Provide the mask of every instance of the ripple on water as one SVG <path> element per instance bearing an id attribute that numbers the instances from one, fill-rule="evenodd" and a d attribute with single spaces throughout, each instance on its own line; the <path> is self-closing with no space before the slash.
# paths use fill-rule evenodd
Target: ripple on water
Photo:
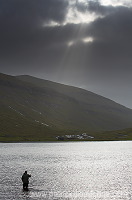
<path id="1" fill-rule="evenodd" d="M 65 143 L 34 143 L 0 144 L 1 149 L 0 178 L 0 200 L 18 200 L 29 199 L 34 200 L 47 199 L 59 199 L 63 200 L 67 199 L 72 200 L 86 200 L 84 199 L 95 200 L 131 200 L 131 194 L 132 185 L 131 180 L 131 168 L 132 161 L 131 159 L 132 142 L 81 142 L 71 143 L 73 142 Z M 33 175 L 30 179 L 29 191 L 23 191 L 22 188 L 21 175 L 26 170 Z"/>

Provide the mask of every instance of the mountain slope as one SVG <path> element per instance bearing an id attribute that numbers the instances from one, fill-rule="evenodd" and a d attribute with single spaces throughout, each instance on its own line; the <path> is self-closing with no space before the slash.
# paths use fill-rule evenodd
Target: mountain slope
<path id="1" fill-rule="evenodd" d="M 129 127 L 131 126 L 132 118 L 132 110 L 125 107 L 113 101 L 96 94 L 93 93 L 79 88 L 74 87 L 56 83 L 49 81 L 44 80 L 29 76 L 20 76 L 16 78 L 18 78 L 26 82 L 34 84 L 34 86 L 38 86 L 44 89 L 52 90 L 57 92 L 59 94 L 70 99 L 75 106 L 75 110 L 74 111 L 73 104 L 71 104 L 72 108 L 70 108 L 68 113 L 74 117 L 76 118 L 76 116 L 79 122 L 82 119 L 83 123 L 86 119 L 86 126 L 87 128 L 94 125 L 96 130 L 111 129 L 116 129 L 120 128 Z M 75 113 L 79 110 L 79 115 L 75 116 Z M 73 121 L 74 118 L 71 117 Z M 80 115 L 82 115 L 82 118 L 81 117 Z M 74 112 L 71 111 L 73 110 Z"/>
<path id="2" fill-rule="evenodd" d="M 0 74 L 0 122 L 1 120 L 0 129 L 0 141 L 4 141 L 6 139 L 11 141 L 16 140 L 20 141 L 31 140 L 50 140 L 54 139 L 57 135 L 62 135 L 68 133 L 81 133 L 85 131 L 89 133 L 119 129 L 131 127 L 132 119 L 132 110 L 118 104 L 108 99 L 82 89 L 39 79 L 33 77 L 27 76 L 21 76 L 15 77 L 3 74 Z"/>

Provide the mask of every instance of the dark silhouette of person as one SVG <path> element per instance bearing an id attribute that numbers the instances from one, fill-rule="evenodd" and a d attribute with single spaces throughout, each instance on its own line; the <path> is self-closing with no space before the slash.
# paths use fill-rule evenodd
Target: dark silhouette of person
<path id="1" fill-rule="evenodd" d="M 24 190 L 28 190 L 29 178 L 32 176 L 28 174 L 27 175 L 27 171 L 25 171 L 22 176 L 23 188 Z"/>

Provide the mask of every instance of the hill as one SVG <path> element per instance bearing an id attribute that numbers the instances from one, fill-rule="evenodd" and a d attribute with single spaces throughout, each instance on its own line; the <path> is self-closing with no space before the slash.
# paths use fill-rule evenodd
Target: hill
<path id="1" fill-rule="evenodd" d="M 78 88 L 48 81 L 29 76 L 18 76 L 16 77 L 3 74 L 0 74 L 0 119 L 1 123 L 0 128 L 0 141 L 42 141 L 55 140 L 56 136 L 69 135 L 75 135 L 85 133 L 92 135 L 94 135 L 94 139 L 105 131 L 109 131 L 127 128 L 131 127 L 132 121 L 132 110 L 125 107 L 113 101 L 83 89 Z M 106 138 L 106 132 L 102 135 L 102 139 Z M 112 139 L 112 133 L 110 132 L 109 133 Z"/>

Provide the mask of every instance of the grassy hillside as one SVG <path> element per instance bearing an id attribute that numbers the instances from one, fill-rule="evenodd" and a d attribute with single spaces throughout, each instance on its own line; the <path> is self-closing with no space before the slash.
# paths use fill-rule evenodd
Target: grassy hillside
<path id="1" fill-rule="evenodd" d="M 105 131 L 120 129 L 131 127 L 132 117 L 132 110 L 118 104 L 108 99 L 82 89 L 74 87 L 68 86 L 27 76 L 22 76 L 16 77 L 0 74 L 0 141 L 37 141 L 56 140 L 56 136 L 60 135 L 69 134 L 80 134 L 86 132 L 94 135 L 94 139 Z M 112 139 L 112 132 L 107 133 L 110 134 Z M 105 138 L 106 134 L 105 132 L 103 138 Z"/>

